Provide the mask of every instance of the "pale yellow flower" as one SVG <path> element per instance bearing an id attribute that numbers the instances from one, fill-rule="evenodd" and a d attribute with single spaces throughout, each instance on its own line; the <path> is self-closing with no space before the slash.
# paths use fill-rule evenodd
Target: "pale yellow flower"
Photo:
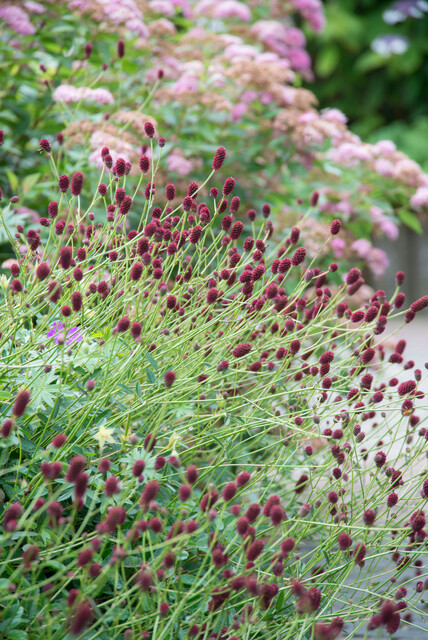
<path id="1" fill-rule="evenodd" d="M 106 443 L 110 443 L 114 444 L 116 442 L 113 437 L 114 429 L 110 428 L 106 428 L 106 425 L 101 425 L 98 430 L 98 432 L 92 437 L 99 442 L 99 446 L 101 451 Z"/>

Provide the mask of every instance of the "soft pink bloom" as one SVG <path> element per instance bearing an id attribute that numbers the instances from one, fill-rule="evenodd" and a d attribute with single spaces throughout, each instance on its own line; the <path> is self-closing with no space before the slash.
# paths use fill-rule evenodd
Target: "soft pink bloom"
<path id="1" fill-rule="evenodd" d="M 419 186 L 420 182 L 421 174 L 421 169 L 418 164 L 409 158 L 408 157 L 404 157 L 397 162 L 394 166 L 393 173 L 393 177 L 409 185 L 415 186 Z"/>
<path id="2" fill-rule="evenodd" d="M 306 112 L 299 116 L 298 121 L 302 123 L 310 123 L 314 122 L 318 120 L 318 114 L 312 111 L 313 112 Z"/>
<path id="3" fill-rule="evenodd" d="M 383 158 L 380 158 L 375 161 L 374 167 L 376 172 L 387 177 L 392 177 L 393 175 L 394 166 L 392 162 Z"/>
<path id="4" fill-rule="evenodd" d="M 389 261 L 385 252 L 381 249 L 377 248 L 373 248 L 367 258 L 368 265 L 376 279 L 382 277 L 386 270 L 389 265 Z"/>
<path id="5" fill-rule="evenodd" d="M 165 16 L 173 16 L 175 13 L 175 8 L 173 4 L 170 0 L 152 0 L 149 4 L 149 8 L 153 11 L 161 14 Z"/>
<path id="6" fill-rule="evenodd" d="M 371 243 L 365 239 L 361 238 L 356 240 L 352 243 L 351 248 L 354 251 L 362 258 L 367 258 L 369 254 L 373 247 Z"/>
<path id="7" fill-rule="evenodd" d="M 293 87 L 290 87 L 284 86 L 282 90 L 282 98 L 284 103 L 290 105 L 294 104 L 295 103 L 297 90 Z"/>
<path id="8" fill-rule="evenodd" d="M 333 252 L 335 258 L 340 258 L 343 256 L 343 252 L 346 245 L 344 240 L 338 237 L 334 237 L 330 242 L 330 247 L 332 248 Z"/>
<path id="9" fill-rule="evenodd" d="M 93 151 L 89 158 L 91 163 L 93 163 L 97 165 L 99 169 L 103 168 L 104 164 L 101 158 L 101 149 L 107 144 L 110 150 L 110 154 L 113 159 L 114 164 L 119 157 L 121 157 L 127 162 L 131 162 L 131 160 L 135 155 L 135 151 L 132 145 L 122 139 L 112 137 L 106 138 L 105 133 L 101 131 L 96 131 L 90 136 L 89 143 Z M 151 150 L 147 149 L 145 155 L 151 158 Z"/>
<path id="10" fill-rule="evenodd" d="M 160 19 L 153 21 L 150 26 L 154 28 L 157 27 L 161 27 L 163 33 L 169 33 L 170 35 L 174 35 L 178 32 L 173 22 L 169 20 L 166 18 L 160 18 Z"/>
<path id="11" fill-rule="evenodd" d="M 413 207 L 428 206 L 428 186 L 424 186 L 418 188 L 416 192 L 411 198 L 410 202 Z"/>
<path id="12" fill-rule="evenodd" d="M 174 150 L 167 156 L 166 163 L 167 161 L 168 170 L 177 172 L 179 175 L 183 176 L 187 175 L 193 171 L 193 164 L 190 160 L 186 159 L 182 153 L 178 150 Z"/>
<path id="13" fill-rule="evenodd" d="M 243 21 L 247 22 L 251 20 L 251 12 L 249 8 L 243 3 L 236 0 L 222 0 L 215 8 L 214 13 L 214 17 L 219 18 L 238 18 Z"/>
<path id="14" fill-rule="evenodd" d="M 199 91 L 199 79 L 197 76 L 188 74 L 183 74 L 173 86 L 174 93 L 178 95 L 186 93 L 195 93 Z"/>
<path id="15" fill-rule="evenodd" d="M 283 38 L 286 30 L 285 26 L 279 22 L 275 20 L 259 20 L 254 23 L 251 27 L 251 31 L 257 35 L 261 40 L 266 41 L 270 40 L 272 38 L 278 39 Z"/>
<path id="16" fill-rule="evenodd" d="M 375 205 L 371 206 L 369 211 L 371 218 L 374 223 L 379 224 L 384 217 L 384 213 L 382 209 L 379 207 Z"/>
<path id="17" fill-rule="evenodd" d="M 92 89 L 90 94 L 89 99 L 94 101 L 100 104 L 112 104 L 114 101 L 113 96 L 110 91 L 104 88 L 98 88 L 96 89 Z M 88 99 L 86 91 L 83 95 L 85 100 Z"/>
<path id="18" fill-rule="evenodd" d="M 390 140 L 381 140 L 374 145 L 374 149 L 383 155 L 384 155 L 388 156 L 393 154 L 396 150 L 396 145 Z"/>
<path id="19" fill-rule="evenodd" d="M 347 200 L 342 200 L 336 203 L 335 204 L 335 211 L 338 212 L 345 213 L 349 215 L 353 212 L 353 209 L 351 203 Z"/>
<path id="20" fill-rule="evenodd" d="M 292 68 L 299 70 L 307 70 L 311 68 L 311 60 L 309 54 L 303 49 L 289 49 L 288 54 Z"/>
<path id="21" fill-rule="evenodd" d="M 351 244 L 351 249 L 357 253 L 361 258 L 365 259 L 375 278 L 381 277 L 384 273 L 389 264 L 389 262 L 385 252 L 378 248 L 374 248 L 368 240 L 364 239 L 358 239 Z"/>
<path id="22" fill-rule="evenodd" d="M 226 82 L 225 77 L 220 69 L 216 70 L 217 68 L 213 67 L 209 69 L 209 86 L 221 89 L 226 86 Z"/>
<path id="23" fill-rule="evenodd" d="M 260 102 L 265 105 L 268 105 L 272 103 L 273 102 L 273 98 L 271 94 L 268 92 L 262 92 L 260 96 Z"/>
<path id="24" fill-rule="evenodd" d="M 285 30 L 284 41 L 288 46 L 301 48 L 306 46 L 306 39 L 302 31 L 296 27 L 286 27 Z"/>
<path id="25" fill-rule="evenodd" d="M 63 84 L 56 88 L 53 94 L 54 101 L 68 103 L 77 102 L 81 100 L 95 102 L 102 105 L 107 104 L 112 104 L 114 100 L 113 96 L 109 90 L 102 88 L 93 89 L 86 87 L 76 87 L 67 84 Z"/>
<path id="26" fill-rule="evenodd" d="M 232 118 L 234 122 L 241 120 L 243 115 L 247 112 L 248 108 L 248 105 L 242 102 L 236 104 L 233 108 L 232 113 Z"/>
<path id="27" fill-rule="evenodd" d="M 241 57 L 246 58 L 254 58 L 260 53 L 255 46 L 238 43 L 233 43 L 225 48 L 224 54 L 228 59 L 239 58 Z"/>
<path id="28" fill-rule="evenodd" d="M 97 0 L 97 4 L 102 10 L 107 21 L 118 26 L 123 25 L 128 29 L 136 33 L 143 38 L 147 38 L 149 34 L 147 27 L 144 23 L 142 14 L 134 0 Z M 69 8 L 73 9 L 77 9 L 81 11 L 90 11 L 92 3 L 87 0 L 67 0 Z"/>
<path id="29" fill-rule="evenodd" d="M 28 14 L 24 10 L 19 7 L 9 6 L 2 6 L 0 9 L 0 19 L 5 21 L 8 26 L 17 33 L 25 36 L 34 34 L 36 30 L 29 20 Z"/>
<path id="30" fill-rule="evenodd" d="M 272 62 L 276 62 L 282 66 L 285 66 L 285 68 L 289 68 L 289 62 L 287 65 L 287 61 L 283 60 L 281 60 L 277 54 L 273 52 L 269 52 L 268 51 L 259 53 L 256 55 L 255 60 L 257 63 Z"/>
<path id="31" fill-rule="evenodd" d="M 346 124 L 347 120 L 348 120 L 346 116 L 339 109 L 333 108 L 328 108 L 322 112 L 321 117 L 324 120 Z"/>
<path id="32" fill-rule="evenodd" d="M 382 232 L 391 240 L 397 239 L 399 232 L 397 225 L 388 218 L 380 207 L 374 205 L 370 208 L 369 212 L 373 222 L 378 225 Z"/>
<path id="33" fill-rule="evenodd" d="M 32 0 L 26 0 L 23 4 L 26 10 L 30 12 L 31 13 L 37 14 L 41 14 L 45 11 L 45 7 L 41 4 Z"/>
<path id="34" fill-rule="evenodd" d="M 299 11 L 304 19 L 307 20 L 312 29 L 316 32 L 322 31 L 325 25 L 325 17 L 321 0 L 291 0 L 291 4 Z"/>
<path id="35" fill-rule="evenodd" d="M 392 221 L 385 217 L 379 224 L 381 230 L 389 240 L 397 240 L 399 233 L 399 229 L 397 225 Z"/>
<path id="36" fill-rule="evenodd" d="M 189 18 L 193 17 L 193 13 L 191 5 L 189 1 L 187 0 L 171 0 L 171 3 L 175 6 L 180 8 L 184 17 Z"/>
<path id="37" fill-rule="evenodd" d="M 192 38 L 200 39 L 202 37 L 207 33 L 202 27 L 194 27 L 187 32 L 187 39 Z M 240 40 L 239 38 L 236 39 Z"/>
<path id="38" fill-rule="evenodd" d="M 328 158 L 335 162 L 349 166 L 353 166 L 357 164 L 361 161 L 364 162 L 371 159 L 371 155 L 369 145 L 365 145 L 348 142 L 340 143 L 337 148 L 330 149 L 327 153 Z"/>
<path id="39" fill-rule="evenodd" d="M 152 82 L 156 81 L 158 77 L 158 73 L 161 68 L 164 74 L 164 78 L 173 79 L 177 79 L 181 72 L 181 65 L 178 59 L 171 56 L 157 57 L 155 66 L 150 69 L 145 75 L 146 79 Z"/>
<path id="40" fill-rule="evenodd" d="M 257 91 L 253 90 L 247 90 L 242 93 L 241 98 L 241 102 L 248 104 L 258 99 L 258 95 Z"/>

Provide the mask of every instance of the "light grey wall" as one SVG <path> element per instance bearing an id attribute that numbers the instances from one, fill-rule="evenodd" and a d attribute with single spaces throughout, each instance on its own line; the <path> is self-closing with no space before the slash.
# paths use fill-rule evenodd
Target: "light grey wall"
<path id="1" fill-rule="evenodd" d="M 409 304 L 418 298 L 428 294 L 428 219 L 422 221 L 424 231 L 422 236 L 401 225 L 399 238 L 395 241 L 377 238 L 374 241 L 374 245 L 384 250 L 387 254 L 390 264 L 383 277 L 378 280 L 373 280 L 369 283 L 376 289 L 384 289 L 388 295 L 392 293 L 395 285 L 395 275 L 397 271 L 404 271 L 406 279 L 401 289 L 406 295 L 406 302 Z"/>

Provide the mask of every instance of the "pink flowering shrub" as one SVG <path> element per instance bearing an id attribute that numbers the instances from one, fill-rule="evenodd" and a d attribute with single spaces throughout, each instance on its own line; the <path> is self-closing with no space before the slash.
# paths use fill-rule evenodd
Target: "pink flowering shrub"
<path id="1" fill-rule="evenodd" d="M 424 593 L 428 584 L 425 562 L 428 478 L 424 470 L 427 436 L 423 370 L 405 358 L 405 341 L 387 342 L 388 321 L 399 318 L 408 323 L 428 307 L 428 295 L 409 304 L 400 290 L 405 275 L 398 272 L 392 292 L 377 291 L 365 306 L 351 304 L 364 281 L 359 267 L 342 270 L 334 262 L 326 268 L 305 249 L 298 225 L 275 232 L 268 201 L 260 211 L 247 210 L 245 225 L 240 218 L 239 178 L 219 178 L 230 162 L 223 146 L 211 158 L 212 171 L 203 182 L 190 181 L 184 191 L 164 175 L 164 156 L 169 143 L 149 120 L 143 126 L 146 151 L 134 167 L 123 158 L 113 160 L 106 145 L 101 151 L 102 168 L 96 181 L 74 164 L 45 136 L 39 147 L 51 170 L 49 198 L 39 204 L 40 224 L 28 228 L 3 226 L 15 257 L 2 280 L 0 347 L 2 351 L 0 559 L 1 627 L 4 637 L 29 638 L 173 639 L 353 638 L 363 626 L 371 638 L 426 624 Z M 347 226 L 338 217 L 331 222 L 324 244 L 340 239 Z M 18 191 L 1 209 L 2 222 L 19 197 Z"/>
<path id="2" fill-rule="evenodd" d="M 65 153 L 85 154 L 89 145 L 92 163 L 99 164 L 100 150 L 108 144 L 114 161 L 121 156 L 135 166 L 142 151 L 142 125 L 150 117 L 161 126 L 172 126 L 167 165 L 184 189 L 188 174 L 202 180 L 214 150 L 220 143 L 236 149 L 232 169 L 242 174 L 241 198 L 249 208 L 261 207 L 265 190 L 270 192 L 275 217 L 280 217 L 285 208 L 295 216 L 303 213 L 307 204 L 300 201 L 322 184 L 316 220 L 327 228 L 331 221 L 330 213 L 345 216 L 348 230 L 344 248 L 337 246 L 332 258 L 366 261 L 374 276 L 381 275 L 388 261 L 382 251 L 372 244 L 379 233 L 393 239 L 401 221 L 419 230 L 418 214 L 426 205 L 424 194 L 428 179 L 419 166 L 397 150 L 389 140 L 367 145 L 347 129 L 345 115 L 335 108 L 318 111 L 315 96 L 297 82 L 298 76 L 311 79 L 311 66 L 303 31 L 294 24 L 293 17 L 301 16 L 310 29 L 320 33 L 324 25 L 322 3 L 317 0 L 283 2 L 258 2 L 181 0 L 108 2 L 104 0 L 68 0 L 61 3 L 46 3 L 43 15 L 38 11 L 31 13 L 23 2 L 13 8 L 26 15 L 37 37 L 23 39 L 17 47 L 17 34 L 11 31 L 3 46 L 4 61 L 13 60 L 30 87 L 31 101 L 24 92 L 20 107 L 28 119 L 13 171 L 16 176 L 26 165 L 25 147 L 35 144 L 34 133 L 40 128 L 40 137 L 45 133 L 39 111 L 32 112 L 35 95 L 40 102 L 40 110 L 49 109 L 51 126 L 59 134 Z M 12 78 L 4 106 L 13 110 L 20 92 Z M 351 249 L 353 241 L 362 238 L 371 244 L 365 256 Z M 50 52 L 57 28 L 60 46 L 61 65 Z M 80 45 L 74 39 L 74 24 L 78 23 L 82 33 Z M 371 214 L 374 204 L 381 211 L 383 224 Z M 308 242 L 317 242 L 310 226 L 306 231 Z M 29 68 L 27 54 L 33 57 L 42 62 Z M 67 32 L 60 20 L 65 14 L 71 31 Z M 37 199 L 37 191 L 33 188 L 26 197 Z M 12 122 L 5 127 L 11 134 L 15 126 Z M 8 19 L 3 18 L 12 30 L 18 31 Z M 3 167 L 5 183 L 9 180 L 11 168 L 8 175 Z M 37 187 L 40 192 L 45 185 L 41 179 Z M 10 11 L 8 3 L 0 11 Z M 123 42 L 120 54 L 117 41 Z"/>

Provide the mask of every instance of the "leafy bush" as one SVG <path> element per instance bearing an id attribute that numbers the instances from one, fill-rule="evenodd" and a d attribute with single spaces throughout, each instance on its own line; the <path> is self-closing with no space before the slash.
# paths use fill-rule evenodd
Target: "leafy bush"
<path id="1" fill-rule="evenodd" d="M 7 147 L 0 173 L 5 193 L 11 197 L 25 175 L 26 183 L 18 214 L 35 215 L 40 199 L 47 198 L 51 185 L 45 181 L 46 162 L 36 162 L 33 153 L 41 136 L 59 134 L 64 156 L 78 168 L 89 144 L 95 164 L 104 145 L 109 145 L 114 161 L 121 156 L 135 166 L 141 153 L 144 122 L 151 118 L 162 129 L 171 130 L 167 155 L 167 168 L 183 191 L 189 175 L 200 181 L 207 173 L 212 155 L 220 143 L 234 149 L 232 171 L 241 176 L 239 196 L 248 208 L 260 209 L 268 192 L 276 219 L 285 225 L 307 209 L 307 194 L 320 190 L 320 207 L 312 214 L 318 225 L 301 228 L 309 242 L 325 235 L 332 218 L 339 216 L 347 222 L 347 235 L 331 245 L 334 258 L 367 264 L 375 276 L 381 275 L 388 261 L 383 251 L 372 246 L 373 236 L 380 233 L 396 239 L 400 222 L 422 231 L 417 214 L 427 202 L 427 179 L 420 167 L 385 141 L 366 145 L 346 128 L 346 117 L 336 109 L 317 110 L 314 93 L 301 87 L 301 77 L 311 77 L 310 58 L 305 49 L 305 35 L 293 24 L 300 14 L 317 33 L 325 24 L 319 0 L 286 2 L 138 2 L 114 3 L 107 12 L 104 0 L 71 0 L 61 3 L 48 3 L 38 8 L 22 3 L 28 19 L 12 20 L 8 4 L 0 13 L 11 29 L 5 31 L 1 55 L 2 65 L 11 71 L 6 75 L 2 107 L 9 139 L 14 140 L 14 148 Z M 356 238 L 366 242 L 353 244 Z"/>
<path id="2" fill-rule="evenodd" d="M 411 158 L 426 163 L 426 155 L 417 152 L 416 144 L 410 144 L 401 136 L 397 138 L 391 125 L 397 122 L 406 123 L 410 141 L 415 120 L 426 118 L 424 94 L 428 64 L 426 35 L 428 24 L 428 5 L 420 0 L 367 0 L 360 2 L 353 0 L 327 0 L 325 4 L 326 16 L 326 29 L 320 37 L 309 36 L 308 48 L 314 59 L 315 82 L 313 88 L 322 105 L 334 104 L 345 112 L 350 119 L 354 131 L 366 139 L 383 127 L 405 153 L 416 152 Z"/>
<path id="3" fill-rule="evenodd" d="M 45 137 L 39 146 L 51 169 L 52 200 L 41 208 L 40 230 L 4 227 L 14 254 L 9 277 L 2 276 L 1 440 L 2 509 L 0 545 L 1 633 L 7 639 L 85 637 L 89 639 L 144 638 L 255 639 L 278 638 L 352 638 L 363 625 L 392 634 L 402 624 L 421 625 L 426 614 L 421 597 L 428 580 L 421 567 L 426 541 L 424 506 L 428 497 L 428 479 L 414 470 L 426 452 L 426 430 L 414 407 L 424 394 L 419 388 L 422 372 L 404 360 L 402 339 L 389 356 L 384 332 L 390 318 L 412 319 L 428 305 L 428 295 L 404 309 L 403 274 L 397 274 L 397 287 L 389 298 L 379 290 L 365 308 L 349 308 L 365 281 L 357 267 L 342 273 L 335 263 L 322 270 L 301 245 L 299 227 L 290 228 L 275 242 L 268 203 L 253 235 L 244 234 L 234 178 L 218 181 L 226 150 L 216 150 L 210 175 L 202 184 L 192 182 L 180 197 L 172 183 L 162 180 L 164 139 L 158 137 L 151 122 L 144 123 L 145 143 L 151 152 L 138 162 L 145 203 L 138 206 L 129 166 L 120 158 L 112 166 L 108 147 L 102 150 L 103 168 L 93 183 L 87 173 L 59 174 L 62 150 L 55 154 Z M 341 221 L 333 220 L 325 244 L 341 236 Z M 18 195 L 1 212 L 5 219 Z"/>

